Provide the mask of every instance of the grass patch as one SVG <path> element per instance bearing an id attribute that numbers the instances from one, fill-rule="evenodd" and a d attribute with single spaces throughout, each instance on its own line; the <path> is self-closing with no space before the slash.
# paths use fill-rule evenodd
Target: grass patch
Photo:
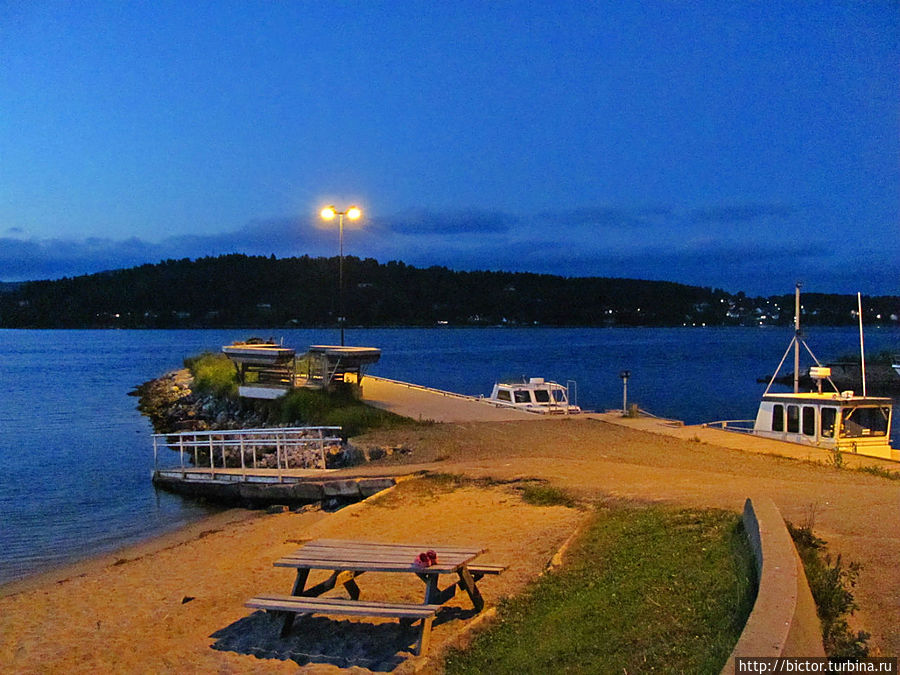
<path id="1" fill-rule="evenodd" d="M 233 363 L 226 355 L 205 352 L 197 356 L 184 359 L 184 365 L 190 372 L 193 378 L 193 389 L 202 395 L 211 394 L 216 396 L 233 398 L 237 396 L 238 383 L 236 370 Z"/>
<path id="2" fill-rule="evenodd" d="M 562 570 L 544 576 L 520 596 L 501 603 L 496 624 L 474 638 L 468 650 L 449 652 L 445 664 L 448 673 L 518 672 L 527 673 L 566 672 L 586 673 L 665 672 L 718 673 L 737 641 L 755 599 L 755 575 L 752 556 L 738 515 L 722 511 L 677 510 L 657 505 L 602 508 L 571 551 Z"/>
<path id="3" fill-rule="evenodd" d="M 577 506 L 577 501 L 567 492 L 561 488 L 543 483 L 527 483 L 521 489 L 523 501 L 529 504 L 537 506 L 563 506 L 573 508 Z"/>
<path id="4" fill-rule="evenodd" d="M 273 409 L 271 415 L 277 424 L 296 424 L 320 426 L 340 426 L 345 437 L 355 436 L 376 428 L 396 428 L 416 424 L 411 420 L 367 405 L 359 400 L 348 389 L 338 388 L 332 391 L 299 388 L 290 391 L 287 395 L 270 403 Z"/>
<path id="5" fill-rule="evenodd" d="M 845 564 L 839 554 L 834 559 L 827 550 L 827 542 L 816 536 L 809 525 L 797 526 L 788 523 L 788 527 L 803 564 L 821 623 L 826 654 L 835 658 L 862 658 L 868 656 L 868 640 L 870 635 L 864 631 L 852 632 L 846 620 L 858 607 L 852 592 L 862 567 L 856 562 Z"/>
<path id="6" fill-rule="evenodd" d="M 861 472 L 870 474 L 875 476 L 892 480 L 900 480 L 900 472 L 890 470 L 880 466 L 862 466 L 855 469 Z"/>

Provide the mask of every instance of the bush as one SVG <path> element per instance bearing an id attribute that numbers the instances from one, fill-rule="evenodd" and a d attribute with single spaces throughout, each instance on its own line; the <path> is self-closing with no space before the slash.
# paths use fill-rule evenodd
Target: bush
<path id="1" fill-rule="evenodd" d="M 232 398 L 237 397 L 237 373 L 233 363 L 226 355 L 204 352 L 198 356 L 185 359 L 184 364 L 189 370 L 193 377 L 193 389 L 200 394 L 209 394 L 217 396 Z"/>
<path id="2" fill-rule="evenodd" d="M 563 506 L 571 508 L 577 506 L 576 500 L 563 489 L 551 485 L 543 484 L 526 484 L 522 489 L 522 499 L 527 503 L 536 506 Z"/>
<path id="3" fill-rule="evenodd" d="M 840 555 L 833 559 L 827 551 L 827 542 L 816 536 L 808 525 L 799 527 L 787 524 L 802 561 L 821 623 L 825 650 L 829 657 L 840 658 L 863 658 L 868 656 L 867 640 L 871 636 L 863 631 L 852 633 L 846 619 L 859 608 L 852 593 L 862 567 L 857 561 L 845 565 Z"/>
<path id="4" fill-rule="evenodd" d="M 278 423 L 292 425 L 296 424 L 305 425 L 338 426 L 342 428 L 342 436 L 347 437 L 355 436 L 374 428 L 395 427 L 411 423 L 411 421 L 388 412 L 377 409 L 360 402 L 349 390 L 339 388 L 333 391 L 305 389 L 294 389 L 283 398 L 275 402 L 276 409 L 273 413 Z"/>

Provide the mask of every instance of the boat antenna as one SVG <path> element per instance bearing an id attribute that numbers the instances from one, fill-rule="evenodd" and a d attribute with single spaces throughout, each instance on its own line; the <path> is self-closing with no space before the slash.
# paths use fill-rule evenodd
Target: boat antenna
<path id="1" fill-rule="evenodd" d="M 863 321 L 861 297 L 861 293 L 858 291 L 858 313 L 859 325 L 860 347 L 861 366 L 862 388 L 862 394 L 864 398 L 867 395 L 866 382 L 865 359 L 863 329 Z"/>
<path id="2" fill-rule="evenodd" d="M 799 353 L 801 344 L 817 366 L 822 367 L 822 364 L 812 351 L 802 335 L 799 318 L 800 314 L 800 309 L 799 290 L 802 284 L 797 281 L 795 293 L 795 333 L 790 342 L 773 374 L 769 380 L 763 395 L 768 395 L 793 347 L 794 351 L 794 374 L 793 378 L 794 388 L 794 393 L 799 393 Z M 832 379 L 829 374 L 826 378 L 836 392 L 840 391 Z"/>
<path id="3" fill-rule="evenodd" d="M 800 293 L 801 283 L 796 281 L 795 290 L 795 315 L 794 324 L 795 330 L 794 349 L 793 393 L 799 393 L 799 372 L 800 350 L 799 350 L 801 338 L 800 319 Z"/>

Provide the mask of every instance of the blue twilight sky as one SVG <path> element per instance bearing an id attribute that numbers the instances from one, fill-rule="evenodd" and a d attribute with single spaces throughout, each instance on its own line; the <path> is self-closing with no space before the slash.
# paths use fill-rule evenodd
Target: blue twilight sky
<path id="1" fill-rule="evenodd" d="M 789 293 L 797 279 L 810 291 L 900 294 L 900 6 L 895 0 L 818 1 L 478 2 L 181 1 L 0 2 L 0 280 L 51 278 L 182 257 L 238 252 L 279 256 L 337 254 L 337 233 L 320 227 L 316 213 L 322 205 L 359 203 L 367 215 L 359 228 L 344 232 L 346 254 L 425 265 L 671 280 L 752 293 Z"/>

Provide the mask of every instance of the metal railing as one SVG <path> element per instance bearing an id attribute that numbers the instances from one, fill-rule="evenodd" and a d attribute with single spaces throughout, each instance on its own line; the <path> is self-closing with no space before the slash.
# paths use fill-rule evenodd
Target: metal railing
<path id="1" fill-rule="evenodd" d="M 422 385 L 392 379 L 380 376 L 366 375 L 368 379 L 386 382 L 392 384 L 404 387 L 408 389 L 424 391 L 450 398 L 454 398 L 472 401 L 479 401 L 484 399 L 484 396 L 476 396 L 460 394 Z"/>
<path id="2" fill-rule="evenodd" d="M 752 433 L 754 429 L 755 420 L 725 420 L 709 422 L 701 424 L 705 428 L 715 428 L 723 430 L 744 433 Z"/>
<path id="3" fill-rule="evenodd" d="M 342 441 L 336 434 L 342 428 L 337 426 L 319 427 L 294 427 L 174 432 L 167 434 L 153 434 L 154 471 L 159 473 L 159 451 L 166 448 L 179 453 L 180 467 L 183 477 L 200 469 L 214 477 L 216 470 L 237 469 L 237 458 L 242 475 L 246 478 L 248 472 L 263 469 L 276 469 L 280 481 L 282 469 L 326 469 L 325 447 Z M 275 467 L 268 465 L 274 453 Z M 186 457 L 194 462 L 192 466 L 186 465 Z M 168 471 L 179 470 L 175 467 L 167 467 Z M 267 466 L 259 466 L 262 459 Z M 228 467 L 230 458 L 232 466 Z"/>

